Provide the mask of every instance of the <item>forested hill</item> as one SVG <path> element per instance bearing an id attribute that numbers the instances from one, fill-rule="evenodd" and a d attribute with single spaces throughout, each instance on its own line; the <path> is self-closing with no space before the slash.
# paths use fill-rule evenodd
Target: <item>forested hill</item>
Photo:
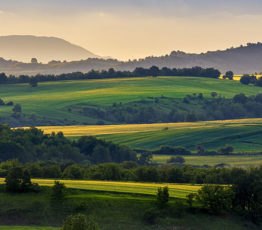
<path id="1" fill-rule="evenodd" d="M 215 51 L 198 54 L 191 54 L 178 51 L 174 51 L 169 55 L 158 57 L 148 57 L 143 59 L 124 62 L 113 59 L 104 60 L 106 59 L 91 58 L 84 60 L 71 62 L 51 61 L 47 64 L 33 63 L 23 63 L 15 61 L 8 61 L 4 59 L 0 59 L 0 72 L 4 72 L 8 74 L 13 74 L 17 75 L 24 74 L 34 75 L 38 73 L 47 74 L 57 74 L 74 72 L 79 71 L 84 72 L 88 72 L 93 69 L 98 70 L 103 70 L 113 68 L 116 70 L 133 70 L 137 67 L 141 67 L 148 68 L 154 65 L 160 67 L 179 68 L 199 66 L 204 68 L 211 67 L 218 69 L 223 73 L 230 69 L 236 74 L 253 73 L 262 71 L 262 43 L 251 44 L 221 51 Z"/>

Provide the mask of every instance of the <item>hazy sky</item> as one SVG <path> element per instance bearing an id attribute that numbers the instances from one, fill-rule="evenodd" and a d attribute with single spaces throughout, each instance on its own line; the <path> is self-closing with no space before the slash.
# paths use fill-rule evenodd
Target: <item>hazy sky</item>
<path id="1" fill-rule="evenodd" d="M 116 57 L 120 59 L 137 58 L 153 55 L 163 55 L 169 53 L 173 50 L 182 50 L 188 52 L 201 52 L 226 48 L 250 42 L 262 41 L 262 0 L 0 0 L 0 35 L 24 34 L 59 37 L 81 46 L 99 55 Z"/>

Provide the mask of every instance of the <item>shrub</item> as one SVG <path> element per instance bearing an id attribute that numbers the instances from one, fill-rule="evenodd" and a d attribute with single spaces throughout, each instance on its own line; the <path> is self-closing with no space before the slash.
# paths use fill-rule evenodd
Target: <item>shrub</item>
<path id="1" fill-rule="evenodd" d="M 9 192 L 20 192 L 21 190 L 22 179 L 23 175 L 23 171 L 21 167 L 14 167 L 9 170 L 5 180 L 6 184 L 6 190 Z"/>
<path id="2" fill-rule="evenodd" d="M 173 209 L 172 210 L 172 215 L 176 217 L 181 217 L 185 214 L 186 208 L 182 200 L 177 200 L 175 203 L 175 205 Z"/>
<path id="3" fill-rule="evenodd" d="M 229 211 L 232 207 L 232 202 L 234 197 L 234 193 L 231 187 L 228 187 L 216 185 L 204 185 L 198 192 L 196 196 L 197 201 L 201 204 L 203 208 L 207 210 L 209 212 L 214 214 L 218 214 L 223 213 Z"/>
<path id="4" fill-rule="evenodd" d="M 168 161 L 167 159 L 167 163 L 171 163 L 183 165 L 185 163 L 185 159 L 181 156 L 177 156 L 175 157 L 171 157 Z"/>
<path id="5" fill-rule="evenodd" d="M 163 208 L 167 206 L 169 199 L 169 190 L 167 186 L 166 187 L 160 188 L 158 188 L 157 197 L 157 203 L 159 207 L 159 208 Z"/>
<path id="6" fill-rule="evenodd" d="M 28 171 L 26 170 L 24 171 L 22 167 L 14 167 L 10 169 L 9 170 L 5 180 L 6 184 L 6 188 L 7 192 L 27 192 L 36 191 L 34 192 L 40 191 L 40 186 L 39 188 L 38 184 L 32 184 L 31 181 L 31 177 Z"/>
<path id="7" fill-rule="evenodd" d="M 147 209 L 144 213 L 143 218 L 144 222 L 148 223 L 146 224 L 150 224 L 152 225 L 156 223 L 156 219 L 159 217 L 160 213 L 157 209 L 153 208 L 149 208 L 151 209 Z"/>
<path id="8" fill-rule="evenodd" d="M 73 179 L 83 179 L 84 175 L 84 170 L 79 166 L 75 164 L 70 166 L 69 166 L 64 170 L 63 177 Z"/>
<path id="9" fill-rule="evenodd" d="M 63 225 L 62 230 L 99 230 L 99 228 L 97 224 L 93 219 L 82 214 L 76 214 L 78 215 L 74 215 L 68 216 Z"/>
<path id="10" fill-rule="evenodd" d="M 8 106 L 13 106 L 15 104 L 11 101 L 6 104 Z"/>
<path id="11" fill-rule="evenodd" d="M 193 203 L 195 195 L 194 193 L 191 193 L 186 196 L 187 199 L 186 200 L 188 205 L 191 210 L 193 206 Z"/>
<path id="12" fill-rule="evenodd" d="M 234 74 L 232 71 L 227 71 L 225 75 L 223 77 L 224 79 L 228 78 L 229 80 L 233 80 Z"/>
<path id="13" fill-rule="evenodd" d="M 232 152 L 234 151 L 234 148 L 233 147 L 228 145 L 229 146 L 226 146 L 218 150 L 219 153 L 224 155 L 228 155 L 233 153 Z"/>
<path id="14" fill-rule="evenodd" d="M 250 84 L 252 80 L 251 79 L 250 75 L 246 74 L 245 74 L 241 77 L 240 82 L 245 85 L 246 85 Z"/>
<path id="15" fill-rule="evenodd" d="M 58 181 L 55 181 L 51 191 L 51 201 L 54 203 L 63 203 L 64 199 L 65 201 L 66 190 L 66 186 L 64 185 L 65 184 Z"/>

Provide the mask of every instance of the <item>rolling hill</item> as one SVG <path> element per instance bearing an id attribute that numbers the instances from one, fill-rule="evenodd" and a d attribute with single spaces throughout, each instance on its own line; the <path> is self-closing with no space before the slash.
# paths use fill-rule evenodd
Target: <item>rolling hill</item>
<path id="1" fill-rule="evenodd" d="M 141 67 L 148 68 L 154 65 L 159 67 L 180 68 L 199 66 L 204 68 L 211 67 L 218 69 L 223 73 L 231 69 L 236 74 L 240 74 L 260 72 L 262 71 L 262 43 L 251 44 L 251 42 L 245 46 L 216 51 L 211 51 L 199 54 L 180 52 L 182 51 L 174 51 L 167 55 L 159 57 L 147 57 L 143 59 L 126 61 L 119 61 L 115 59 L 102 59 L 79 47 L 74 46 L 60 39 L 54 38 L 41 38 L 29 37 L 29 38 L 38 42 L 36 48 L 32 48 L 33 44 L 22 45 L 25 38 L 21 37 L 20 36 L 21 42 L 14 42 L 12 46 L 7 46 L 0 40 L 0 57 L 9 56 L 7 57 L 19 60 L 31 60 L 32 57 L 36 57 L 40 60 L 50 61 L 54 59 L 61 60 L 75 60 L 70 62 L 51 62 L 47 64 L 29 63 L 25 63 L 17 61 L 8 61 L 4 58 L 0 58 L 0 68 L 2 72 L 15 75 L 24 74 L 32 75 L 40 73 L 45 74 L 57 74 L 75 72 L 79 71 L 84 72 L 88 72 L 93 69 L 98 70 L 105 70 L 111 68 L 118 70 L 133 70 L 137 67 Z M 52 41 L 53 46 L 47 46 L 44 41 Z M 42 42 L 44 50 L 39 48 L 40 41 Z M 24 57 L 28 51 L 28 56 Z M 19 54 L 21 56 L 14 56 Z"/>
<path id="2" fill-rule="evenodd" d="M 41 62 L 48 62 L 54 60 L 58 61 L 62 61 L 66 60 L 69 61 L 78 61 L 82 59 L 95 58 L 100 57 L 96 55 L 79 46 L 70 43 L 62 39 L 54 37 L 42 37 L 30 36 L 14 35 L 12 36 L 0 36 L 0 57 L 7 59 L 10 59 L 22 62 L 30 62 L 32 58 L 37 58 Z"/>
<path id="3" fill-rule="evenodd" d="M 70 111 L 70 108 L 75 105 L 108 105 L 112 106 L 115 103 L 125 103 L 145 99 L 149 97 L 160 97 L 162 96 L 176 98 L 184 98 L 187 94 L 198 93 L 203 93 L 204 97 L 211 97 L 210 92 L 215 92 L 227 98 L 231 98 L 240 92 L 244 92 L 248 96 L 257 94 L 262 91 L 260 87 L 250 86 L 243 85 L 236 81 L 228 81 L 220 79 L 185 77 L 159 77 L 157 78 L 149 77 L 143 78 L 106 79 L 103 80 L 65 81 L 39 83 L 39 87 L 33 88 L 28 84 L 0 85 L 0 98 L 6 102 L 10 101 L 21 104 L 23 114 L 26 115 L 31 123 L 23 122 L 18 123 L 14 120 L 5 121 L 4 117 L 8 115 L 11 120 L 12 106 L 0 106 L 1 123 L 9 122 L 13 126 L 42 125 L 62 125 L 97 124 L 98 120 L 88 117 L 83 114 Z M 32 123 L 34 117 L 43 118 L 46 122 L 38 123 Z"/>
<path id="4" fill-rule="evenodd" d="M 262 150 L 262 143 L 261 139 L 262 135 L 262 119 L 243 119 L 219 121 L 211 121 L 187 123 L 188 122 L 178 123 L 141 124 L 123 125 L 71 126 L 50 126 L 38 127 L 48 134 L 56 132 L 62 131 L 65 136 L 72 137 L 86 136 L 93 135 L 112 142 L 126 145 L 136 149 L 154 150 L 166 145 L 173 146 L 183 146 L 192 151 L 194 151 L 197 144 L 201 143 L 209 150 L 216 150 L 228 144 L 233 146 L 236 152 L 257 152 Z"/>

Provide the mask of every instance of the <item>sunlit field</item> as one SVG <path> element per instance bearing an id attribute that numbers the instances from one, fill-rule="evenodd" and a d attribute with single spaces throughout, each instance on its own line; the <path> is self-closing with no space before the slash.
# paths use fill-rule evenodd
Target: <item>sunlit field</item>
<path id="1" fill-rule="evenodd" d="M 205 165 L 214 166 L 220 164 L 228 164 L 229 166 L 242 167 L 250 167 L 255 166 L 262 165 L 262 155 L 254 156 L 241 156 L 237 155 L 239 156 L 184 156 L 184 158 L 186 162 L 184 163 L 191 165 L 197 165 L 201 166 Z M 167 162 L 172 156 L 168 155 L 154 155 L 153 158 L 153 162 L 155 163 L 162 164 L 166 164 Z"/>
<path id="2" fill-rule="evenodd" d="M 163 96 L 177 98 L 184 98 L 187 94 L 202 93 L 206 97 L 210 97 L 210 92 L 216 92 L 220 95 L 230 98 L 243 91 L 248 96 L 257 94 L 262 91 L 261 87 L 249 86 L 243 85 L 236 81 L 229 81 L 218 79 L 191 77 L 147 77 L 145 78 L 106 79 L 101 80 L 69 81 L 63 81 L 39 83 L 39 87 L 33 88 L 28 84 L 0 85 L 0 98 L 7 102 L 10 101 L 21 104 L 23 113 L 29 115 L 33 114 L 38 116 L 55 119 L 60 121 L 69 120 L 74 120 L 80 122 L 86 122 L 96 124 L 95 120 L 89 119 L 81 114 L 72 113 L 68 111 L 69 106 L 80 104 L 112 105 L 114 103 L 125 103 L 145 99 L 149 97 L 159 97 Z M 0 115 L 10 115 L 12 112 L 12 107 L 6 106 L 0 106 Z"/>
<path id="3" fill-rule="evenodd" d="M 39 127 L 47 134 L 62 131 L 65 136 L 72 137 L 86 136 L 93 135 L 117 143 L 129 146 L 133 148 L 142 149 L 156 149 L 163 145 L 178 146 L 184 146 L 194 151 L 196 144 L 203 143 L 207 149 L 215 149 L 222 147 L 226 144 L 232 145 L 235 149 L 235 151 L 242 152 L 262 151 L 262 119 L 239 119 L 237 120 L 214 121 L 187 123 L 171 123 L 149 124 L 119 125 L 87 126 L 65 126 Z"/>
<path id="4" fill-rule="evenodd" d="M 0 230 L 59 230 L 59 228 L 44 227 L 28 226 L 0 226 Z"/>
<path id="5" fill-rule="evenodd" d="M 85 190 L 98 191 L 102 191 L 122 193 L 141 194 L 146 195 L 154 195 L 157 193 L 157 189 L 160 187 L 169 186 L 170 197 L 179 198 L 186 198 L 187 194 L 196 192 L 202 187 L 194 185 L 176 184 L 169 184 L 147 183 L 123 182 L 117 182 L 97 181 L 63 180 L 58 180 L 64 183 L 68 188 Z M 32 181 L 37 183 L 42 186 L 54 186 L 54 180 L 40 179 L 33 179 Z M 4 178 L 0 179 L 0 183 L 4 183 Z"/>

